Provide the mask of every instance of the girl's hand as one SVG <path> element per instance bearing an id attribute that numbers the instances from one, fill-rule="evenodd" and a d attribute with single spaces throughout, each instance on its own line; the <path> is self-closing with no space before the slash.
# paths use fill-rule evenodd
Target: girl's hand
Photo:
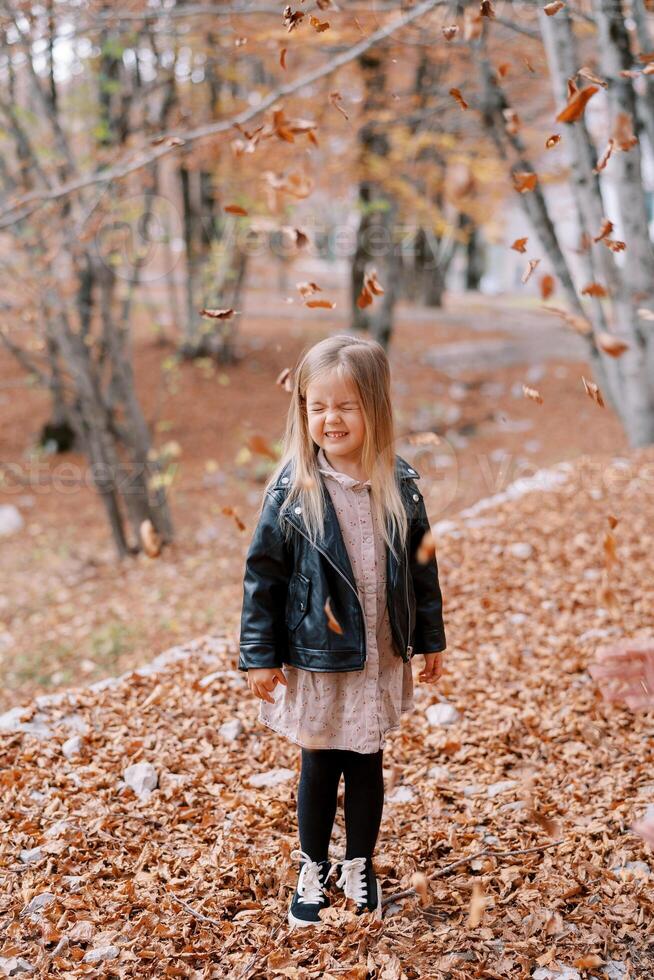
<path id="1" fill-rule="evenodd" d="M 436 683 L 440 678 L 443 671 L 443 656 L 441 651 L 434 653 L 424 653 L 425 666 L 419 674 L 419 680 L 428 683 Z"/>
<path id="2" fill-rule="evenodd" d="M 270 695 L 276 684 L 281 683 L 285 686 L 287 686 L 286 678 L 281 668 L 250 668 L 247 673 L 247 678 L 248 686 L 251 692 L 261 699 L 269 703 L 274 704 L 274 700 Z"/>

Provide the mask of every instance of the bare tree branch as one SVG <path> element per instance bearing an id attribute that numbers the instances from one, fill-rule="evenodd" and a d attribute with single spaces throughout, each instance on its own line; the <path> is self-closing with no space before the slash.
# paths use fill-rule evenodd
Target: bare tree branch
<path id="1" fill-rule="evenodd" d="M 228 119 L 204 125 L 185 132 L 165 133 L 160 138 L 172 137 L 176 140 L 183 140 L 185 145 L 198 140 L 224 133 L 238 125 L 242 126 L 271 107 L 280 99 L 286 97 L 315 82 L 332 74 L 340 68 L 356 59 L 367 50 L 437 7 L 445 5 L 447 0 L 424 0 L 420 4 L 389 24 L 379 29 L 324 65 L 274 90 L 257 106 L 249 108 Z M 76 179 L 55 185 L 46 191 L 35 191 L 22 196 L 0 212 L 0 229 L 14 225 L 36 209 L 27 207 L 57 200 L 95 184 L 118 180 L 171 153 L 176 147 L 172 141 L 140 153 L 137 158 L 119 163 L 102 171 L 86 174 Z"/>

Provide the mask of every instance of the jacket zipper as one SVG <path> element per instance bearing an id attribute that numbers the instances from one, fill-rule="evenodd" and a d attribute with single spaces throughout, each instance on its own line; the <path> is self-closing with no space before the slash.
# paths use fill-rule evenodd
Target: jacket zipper
<path id="1" fill-rule="evenodd" d="M 407 634 L 405 648 L 406 654 L 408 659 L 407 662 L 410 662 L 410 650 L 412 653 L 412 648 L 410 647 L 408 642 L 410 637 L 410 609 L 409 602 L 408 579 L 408 550 L 407 552 L 406 541 L 404 546 L 405 564 L 405 573 L 404 577 L 405 585 L 405 595 L 407 614 Z"/>
<path id="2" fill-rule="evenodd" d="M 357 591 L 347 577 L 342 571 L 332 560 L 326 552 L 317 545 L 312 545 L 321 553 L 344 580 L 352 590 L 356 597 L 361 610 L 364 626 L 364 662 L 365 662 L 367 651 L 367 623 L 364 609 Z M 310 539 L 296 524 L 291 521 L 284 515 L 284 519 L 286 520 L 297 530 L 312 544 Z"/>

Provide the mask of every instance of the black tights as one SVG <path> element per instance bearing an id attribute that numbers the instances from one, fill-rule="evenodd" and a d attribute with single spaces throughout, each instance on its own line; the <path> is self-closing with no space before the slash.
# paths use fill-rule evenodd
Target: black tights
<path id="1" fill-rule="evenodd" d="M 326 749 L 309 750 L 302 747 L 302 762 L 297 801 L 299 831 L 301 848 L 314 861 L 326 861 L 337 805 L 337 796 L 341 773 L 345 782 L 344 810 L 346 831 L 346 859 L 362 856 L 372 858 L 380 827 L 384 800 L 384 790 L 382 760 L 383 750 L 368 755 L 348 750 Z"/>

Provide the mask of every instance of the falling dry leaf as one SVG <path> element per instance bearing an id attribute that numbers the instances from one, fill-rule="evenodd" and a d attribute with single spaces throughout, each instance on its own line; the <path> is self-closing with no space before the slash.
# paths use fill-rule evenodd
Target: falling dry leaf
<path id="1" fill-rule="evenodd" d="M 561 136 L 558 134 L 554 134 L 547 138 L 545 145 L 546 149 L 550 149 L 558 145 L 561 141 Z"/>
<path id="2" fill-rule="evenodd" d="M 520 128 L 521 124 L 518 114 L 514 109 L 507 108 L 503 110 L 505 122 L 505 127 L 506 131 L 509 135 L 513 135 L 517 134 Z"/>
<path id="3" fill-rule="evenodd" d="M 236 525 L 240 531 L 246 531 L 246 524 L 242 520 L 234 508 L 228 505 L 226 505 L 221 508 L 221 512 L 226 516 L 232 517 Z"/>
<path id="4" fill-rule="evenodd" d="M 633 130 L 633 120 L 630 114 L 626 112 L 619 112 L 615 118 L 612 138 L 619 149 L 626 152 L 632 148 L 638 143 L 638 139 Z"/>
<path id="5" fill-rule="evenodd" d="M 591 69 L 584 65 L 577 73 L 579 75 L 601 87 L 607 88 L 608 84 L 606 81 L 594 73 Z"/>
<path id="6" fill-rule="evenodd" d="M 283 11 L 283 21 L 289 33 L 295 29 L 304 18 L 304 13 L 300 11 L 292 11 L 291 5 L 287 5 Z"/>
<path id="7" fill-rule="evenodd" d="M 526 246 L 528 241 L 528 237 L 524 237 L 515 240 L 511 246 L 511 249 L 518 251 L 516 252 L 525 253 L 526 251 Z"/>
<path id="8" fill-rule="evenodd" d="M 280 67 L 285 70 L 287 66 L 286 64 L 286 60 L 287 48 L 282 48 L 280 52 L 279 61 Z"/>
<path id="9" fill-rule="evenodd" d="M 312 281 L 296 283 L 296 288 L 304 299 L 316 292 L 323 290 L 319 285 Z"/>
<path id="10" fill-rule="evenodd" d="M 539 404 L 543 404 L 543 398 L 539 391 L 532 387 L 523 384 L 522 389 L 524 396 L 538 403 Z"/>
<path id="11" fill-rule="evenodd" d="M 532 172 L 513 172 L 514 185 L 516 190 L 521 193 L 532 191 L 535 189 L 538 179 L 536 174 Z"/>
<path id="12" fill-rule="evenodd" d="M 330 27 L 329 22 L 320 22 L 319 19 L 314 16 L 310 16 L 309 20 L 312 27 L 319 33 L 327 31 Z"/>
<path id="13" fill-rule="evenodd" d="M 556 280 L 551 274 L 546 274 L 541 277 L 540 284 L 541 299 L 546 300 L 555 292 Z"/>
<path id="14" fill-rule="evenodd" d="M 431 529 L 424 534 L 416 551 L 416 560 L 421 564 L 426 564 L 434 558 L 435 554 L 435 540 Z"/>
<path id="15" fill-rule="evenodd" d="M 141 542 L 144 551 L 150 558 L 158 557 L 162 549 L 162 539 L 150 519 L 146 519 L 141 522 L 139 530 Z"/>
<path id="16" fill-rule="evenodd" d="M 567 105 L 556 117 L 556 122 L 571 123 L 580 119 L 590 98 L 599 90 L 598 86 L 591 85 L 576 91 L 569 99 Z"/>
<path id="17" fill-rule="evenodd" d="M 206 309 L 204 308 L 199 311 L 200 315 L 206 318 L 225 320 L 232 318 L 237 312 L 233 308 L 221 309 Z"/>
<path id="18" fill-rule="evenodd" d="M 606 297 L 608 294 L 606 288 L 599 283 L 593 282 L 583 287 L 581 291 L 581 295 L 586 295 L 594 297 Z"/>
<path id="19" fill-rule="evenodd" d="M 480 5 L 480 13 L 482 17 L 493 18 L 495 17 L 495 13 L 493 4 L 491 0 L 481 0 Z"/>
<path id="20" fill-rule="evenodd" d="M 601 392 L 597 384 L 588 380 L 582 376 L 582 381 L 587 394 L 601 407 L 606 407 L 602 397 Z"/>
<path id="21" fill-rule="evenodd" d="M 577 332 L 584 335 L 592 334 L 592 326 L 586 318 L 580 315 L 569 313 L 568 311 L 558 308 L 544 305 L 543 309 L 561 318 L 573 328 Z"/>
<path id="22" fill-rule="evenodd" d="M 468 928 L 473 929 L 477 928 L 481 922 L 486 904 L 483 887 L 480 881 L 474 880 L 473 885 L 472 894 L 469 908 L 468 919 Z"/>
<path id="23" fill-rule="evenodd" d="M 646 308 L 639 308 L 637 311 L 638 315 L 643 319 L 647 321 L 654 322 L 654 311 Z"/>
<path id="24" fill-rule="evenodd" d="M 248 440 L 247 445 L 251 452 L 256 454 L 265 456 L 276 462 L 278 457 L 276 453 L 271 449 L 265 439 L 261 436 L 257 434 L 252 434 Z"/>
<path id="25" fill-rule="evenodd" d="M 247 210 L 240 206 L 236 204 L 229 204 L 231 205 L 226 205 L 223 209 L 225 213 L 241 216 L 247 216 L 248 214 Z"/>
<path id="26" fill-rule="evenodd" d="M 414 872 L 411 877 L 411 887 L 415 889 L 420 901 L 420 904 L 423 908 L 429 906 L 431 900 L 430 899 L 429 882 L 427 876 L 421 872 Z"/>
<path id="27" fill-rule="evenodd" d="M 554 16 L 558 12 L 565 7 L 565 3 L 560 0 L 552 0 L 552 2 L 547 3 L 543 9 L 547 16 Z"/>
<path id="28" fill-rule="evenodd" d="M 442 27 L 442 33 L 447 41 L 451 41 L 457 34 L 459 30 L 458 26 L 454 25 L 451 25 Z"/>
<path id="29" fill-rule="evenodd" d="M 604 219 L 601 226 L 597 236 L 593 237 L 593 241 L 597 243 L 604 239 L 613 229 L 613 224 L 609 219 Z"/>
<path id="30" fill-rule="evenodd" d="M 541 260 L 539 259 L 528 259 L 528 265 L 521 279 L 522 283 L 524 284 L 528 281 Z"/>
<path id="31" fill-rule="evenodd" d="M 612 251 L 616 253 L 621 252 L 626 250 L 626 243 L 622 241 L 605 238 L 601 241 Z"/>
<path id="32" fill-rule="evenodd" d="M 313 309 L 335 309 L 336 303 L 331 301 L 325 300 L 308 300 L 303 304 L 307 307 Z"/>
<path id="33" fill-rule="evenodd" d="M 328 596 L 324 605 L 324 611 L 326 615 L 328 628 L 339 635 L 343 635 L 343 630 L 333 614 L 331 607 L 330 597 Z"/>
<path id="34" fill-rule="evenodd" d="M 329 101 L 344 117 L 346 120 L 350 119 L 348 115 L 341 104 L 342 98 L 341 92 L 334 91 L 329 94 Z"/>
<path id="35" fill-rule="evenodd" d="M 376 276 L 376 272 L 374 269 L 365 274 L 363 286 L 357 300 L 357 306 L 362 309 L 365 308 L 371 304 L 375 295 L 384 295 L 384 290 L 378 281 Z"/>
<path id="36" fill-rule="evenodd" d="M 606 353 L 613 357 L 620 357 L 625 351 L 629 349 L 629 345 L 620 338 L 607 332 L 599 332 L 596 337 L 598 346 Z"/>
<path id="37" fill-rule="evenodd" d="M 291 393 L 293 389 L 293 382 L 291 368 L 284 368 L 279 374 L 276 379 L 276 385 L 282 387 L 286 392 Z"/>
<path id="38" fill-rule="evenodd" d="M 604 170 L 612 154 L 614 146 L 614 140 L 610 137 L 603 152 L 599 158 L 596 165 L 593 169 L 593 173 L 598 173 L 603 170 Z"/>
<path id="39" fill-rule="evenodd" d="M 150 140 L 151 145 L 165 145 L 171 147 L 177 147 L 185 145 L 186 141 L 180 137 L 162 135 L 164 136 L 157 136 Z"/>
<path id="40" fill-rule="evenodd" d="M 450 88 L 449 93 L 456 101 L 463 110 L 468 110 L 468 104 L 463 97 L 461 91 L 457 88 Z"/>

